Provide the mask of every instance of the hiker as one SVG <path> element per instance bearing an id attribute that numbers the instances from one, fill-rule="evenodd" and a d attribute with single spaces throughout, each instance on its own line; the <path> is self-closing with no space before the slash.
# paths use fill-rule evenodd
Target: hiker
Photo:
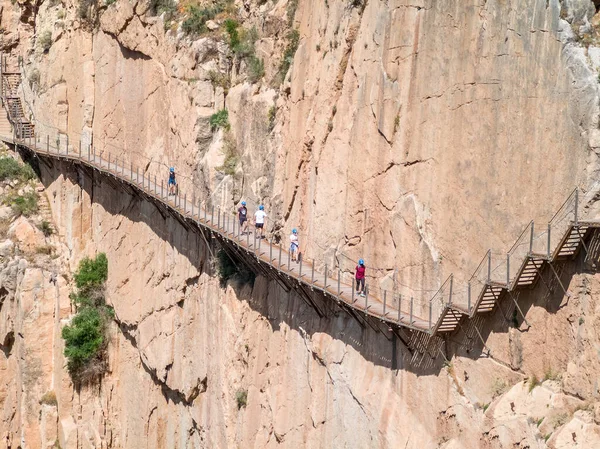
<path id="1" fill-rule="evenodd" d="M 296 228 L 294 228 L 291 235 L 290 236 L 290 246 L 291 260 L 297 262 L 298 262 L 298 252 L 299 248 L 298 237 L 298 232 Z"/>
<path id="2" fill-rule="evenodd" d="M 356 268 L 355 274 L 356 284 L 356 292 L 361 296 L 365 297 L 365 270 L 366 270 L 363 259 L 359 259 L 358 264 Z"/>
<path id="3" fill-rule="evenodd" d="M 168 187 L 168 191 L 169 195 L 175 195 L 175 191 L 177 184 L 175 176 L 175 170 L 172 166 L 169 170 Z"/>
<path id="4" fill-rule="evenodd" d="M 246 234 L 248 231 L 247 214 L 247 210 L 246 203 L 247 202 L 243 201 L 241 203 L 241 207 L 238 208 L 238 213 L 240 230 L 242 235 Z"/>
<path id="5" fill-rule="evenodd" d="M 267 215 L 264 211 L 264 206 L 260 204 L 259 209 L 259 210 L 255 212 L 255 238 L 258 233 L 261 240 L 263 237 L 263 231 L 265 219 Z"/>

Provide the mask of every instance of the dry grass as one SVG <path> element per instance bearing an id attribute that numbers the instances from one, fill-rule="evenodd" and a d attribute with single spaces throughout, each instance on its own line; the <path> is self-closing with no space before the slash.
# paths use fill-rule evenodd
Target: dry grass
<path id="1" fill-rule="evenodd" d="M 57 407 L 58 404 L 56 395 L 54 391 L 50 390 L 43 395 L 39 402 L 42 404 L 48 405 L 52 406 Z"/>

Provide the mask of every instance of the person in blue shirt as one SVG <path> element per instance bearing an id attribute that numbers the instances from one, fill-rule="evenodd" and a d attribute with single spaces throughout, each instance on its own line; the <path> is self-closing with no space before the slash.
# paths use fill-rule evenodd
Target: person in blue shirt
<path id="1" fill-rule="evenodd" d="M 174 166 L 169 169 L 168 188 L 169 195 L 175 195 L 176 191 L 177 184 L 176 179 Z"/>

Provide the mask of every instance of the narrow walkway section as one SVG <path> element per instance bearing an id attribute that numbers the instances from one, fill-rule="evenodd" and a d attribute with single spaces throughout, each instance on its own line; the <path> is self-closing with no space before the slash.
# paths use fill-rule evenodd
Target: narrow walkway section
<path id="1" fill-rule="evenodd" d="M 456 286 L 452 274 L 433 297 L 425 303 L 386 291 L 361 297 L 357 296 L 352 285 L 344 281 L 341 270 L 317 270 L 314 261 L 291 262 L 290 253 L 279 244 L 242 234 L 235 216 L 206 205 L 184 195 L 168 195 L 166 186 L 147 176 L 131 163 L 126 163 L 123 155 L 114 157 L 109 153 L 96 154 L 95 148 L 88 148 L 82 152 L 81 142 L 77 147 L 69 144 L 68 137 L 63 141 L 34 133 L 34 124 L 24 118 L 22 107 L 13 107 L 18 97 L 16 90 L 21 81 L 18 70 L 8 70 L 4 58 L 0 58 L 2 69 L 1 98 L 5 113 L 0 115 L 0 140 L 33 153 L 38 157 L 70 161 L 75 164 L 88 167 L 124 182 L 166 207 L 183 219 L 217 236 L 253 258 L 310 291 L 319 291 L 347 309 L 383 321 L 393 328 L 404 328 L 430 337 L 455 331 L 462 320 L 492 312 L 504 294 L 510 297 L 520 312 L 514 291 L 533 287 L 541 277 L 542 270 L 549 266 L 565 294 L 569 295 L 553 265 L 574 258 L 582 247 L 587 252 L 589 242 L 595 229 L 600 228 L 600 220 L 588 218 L 583 221 L 579 216 L 580 204 L 588 204 L 576 189 L 546 226 L 537 234 L 532 221 L 528 225 L 500 263 L 492 262 L 492 250 L 488 251 L 466 285 Z M 596 192 L 585 195 L 590 200 Z M 12 129 L 12 135 L 6 131 Z"/>

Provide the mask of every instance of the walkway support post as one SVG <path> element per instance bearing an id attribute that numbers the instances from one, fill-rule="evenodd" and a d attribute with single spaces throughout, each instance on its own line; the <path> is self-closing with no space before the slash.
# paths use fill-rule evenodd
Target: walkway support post
<path id="1" fill-rule="evenodd" d="M 548 261 L 550 261 L 551 257 L 551 225 L 552 224 L 548 223 L 548 228 L 547 247 L 547 253 Z"/>
<path id="2" fill-rule="evenodd" d="M 402 298 L 402 294 L 399 294 L 398 314 L 398 320 L 397 318 L 398 323 L 400 323 L 402 318 L 401 315 L 401 310 Z"/>
<path id="3" fill-rule="evenodd" d="M 413 321 L 413 307 L 414 301 L 412 296 L 411 295 L 410 304 L 410 318 L 409 323 L 412 327 Z"/>
<path id="4" fill-rule="evenodd" d="M 338 292 L 337 295 L 338 299 L 340 299 L 341 293 L 341 271 L 342 270 L 338 269 L 338 283 L 337 288 Z"/>
<path id="5" fill-rule="evenodd" d="M 575 198 L 574 217 L 574 221 L 576 227 L 578 223 L 578 204 L 579 190 L 580 189 L 576 188 L 575 193 Z"/>
<path id="6" fill-rule="evenodd" d="M 507 272 L 506 279 L 507 289 L 510 290 L 510 255 L 511 254 L 507 253 Z"/>
<path id="7" fill-rule="evenodd" d="M 469 282 L 468 285 L 467 293 L 468 299 L 468 311 L 469 317 L 471 314 L 471 282 Z"/>
<path id="8" fill-rule="evenodd" d="M 383 308 L 383 315 L 385 318 L 386 314 L 387 296 L 387 292 L 385 289 L 384 291 Z"/>
<path id="9" fill-rule="evenodd" d="M 531 224 L 530 235 L 530 240 L 529 253 L 530 255 L 533 251 L 533 247 L 534 229 L 534 223 L 532 220 Z"/>
<path id="10" fill-rule="evenodd" d="M 430 334 L 432 331 L 432 304 L 430 300 L 429 305 L 429 327 Z"/>

